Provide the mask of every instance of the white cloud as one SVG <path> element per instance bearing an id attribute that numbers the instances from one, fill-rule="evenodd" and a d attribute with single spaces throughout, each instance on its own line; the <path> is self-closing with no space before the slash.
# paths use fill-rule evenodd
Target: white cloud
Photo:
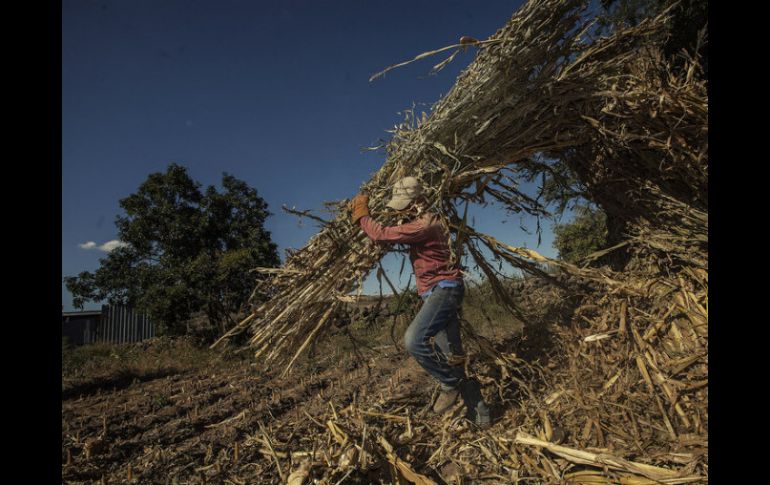
<path id="1" fill-rule="evenodd" d="M 126 247 L 130 244 L 117 240 L 110 240 L 97 248 L 103 251 L 109 252 L 119 247 Z"/>
<path id="2" fill-rule="evenodd" d="M 97 249 L 104 252 L 110 252 L 115 249 L 119 247 L 125 247 L 130 245 L 119 240 L 111 240 L 101 245 L 97 245 L 94 241 L 89 241 L 85 243 L 79 244 L 79 247 L 86 250 Z"/>

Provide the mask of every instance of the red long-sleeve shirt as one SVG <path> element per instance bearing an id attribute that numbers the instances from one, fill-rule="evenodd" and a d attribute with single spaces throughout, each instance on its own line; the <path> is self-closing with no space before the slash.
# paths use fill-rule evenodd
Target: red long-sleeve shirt
<path id="1" fill-rule="evenodd" d="M 426 213 L 425 215 L 407 223 L 397 226 L 385 227 L 375 221 L 368 215 L 360 219 L 360 225 L 369 238 L 375 241 L 405 244 L 409 246 L 410 258 L 415 274 L 418 294 L 422 294 L 429 290 L 441 280 L 462 281 L 462 276 L 459 267 L 449 264 L 450 252 L 448 244 L 449 240 L 448 234 L 439 222 L 438 218 Z"/>

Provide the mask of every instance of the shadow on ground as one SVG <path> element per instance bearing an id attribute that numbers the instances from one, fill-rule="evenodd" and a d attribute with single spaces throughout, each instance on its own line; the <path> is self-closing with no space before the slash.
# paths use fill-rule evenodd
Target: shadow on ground
<path id="1" fill-rule="evenodd" d="M 180 373 L 180 370 L 175 368 L 166 368 L 151 372 L 122 371 L 112 376 L 95 378 L 89 380 L 85 382 L 79 383 L 62 390 L 62 400 L 66 400 L 76 398 L 83 396 L 88 396 L 102 392 L 114 392 L 128 387 L 135 383 L 146 382 Z"/>

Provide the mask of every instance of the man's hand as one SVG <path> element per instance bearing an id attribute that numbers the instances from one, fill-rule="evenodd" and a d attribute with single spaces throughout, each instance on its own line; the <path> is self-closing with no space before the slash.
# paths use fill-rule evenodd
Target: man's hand
<path id="1" fill-rule="evenodd" d="M 369 216 L 368 204 L 369 200 L 369 196 L 364 194 L 359 194 L 354 197 L 350 203 L 352 214 L 352 224 L 356 225 L 361 218 L 365 216 Z"/>

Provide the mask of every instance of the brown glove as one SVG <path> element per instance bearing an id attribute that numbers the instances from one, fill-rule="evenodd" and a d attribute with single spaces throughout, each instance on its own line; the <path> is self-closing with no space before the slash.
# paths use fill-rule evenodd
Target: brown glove
<path id="1" fill-rule="evenodd" d="M 365 216 L 370 216 L 368 208 L 369 195 L 359 194 L 353 198 L 350 204 L 352 213 L 352 224 L 356 225 L 361 218 Z"/>

